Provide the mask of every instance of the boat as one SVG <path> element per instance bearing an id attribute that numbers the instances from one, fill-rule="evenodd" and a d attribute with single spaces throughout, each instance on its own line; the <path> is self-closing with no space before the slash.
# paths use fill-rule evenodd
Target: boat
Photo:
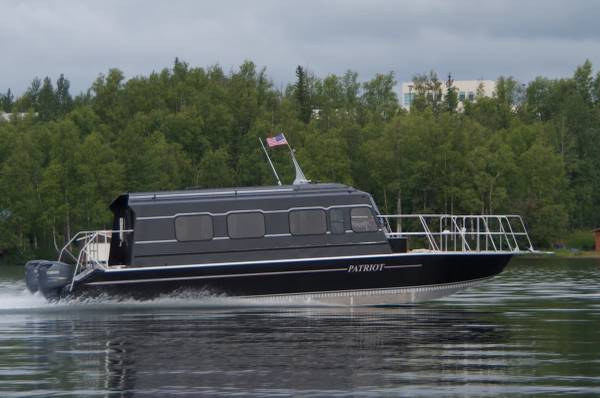
<path id="1" fill-rule="evenodd" d="M 67 298 L 106 296 L 141 300 L 189 292 L 260 303 L 302 303 L 306 304 L 371 305 L 407 304 L 440 298 L 480 283 L 501 273 L 513 255 L 534 251 L 524 223 L 519 215 L 381 214 L 371 193 L 346 185 L 335 183 L 312 183 L 306 179 L 291 151 L 297 174 L 293 184 L 276 186 L 244 187 L 224 189 L 193 189 L 163 192 L 126 193 L 116 198 L 110 206 L 114 218 L 112 230 L 80 231 L 68 241 L 55 261 L 33 260 L 25 265 L 27 286 L 32 293 L 40 293 L 51 301 Z"/>

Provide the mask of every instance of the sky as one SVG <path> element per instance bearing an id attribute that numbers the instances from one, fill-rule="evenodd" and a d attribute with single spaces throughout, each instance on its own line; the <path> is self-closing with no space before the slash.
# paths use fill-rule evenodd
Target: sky
<path id="1" fill-rule="evenodd" d="M 62 72 L 71 81 L 71 91 L 75 94 L 87 90 L 98 75 L 118 67 L 128 78 L 171 67 L 176 56 L 194 66 L 205 67 L 218 64 L 227 72 L 234 70 L 246 59 L 266 69 L 276 87 L 283 87 L 294 80 L 296 65 L 302 65 L 321 78 L 329 74 L 342 74 L 349 69 L 358 72 L 360 80 L 369 80 L 377 73 L 393 72 L 399 82 L 411 80 L 414 75 L 434 70 L 444 79 L 450 72 L 456 80 L 495 79 L 500 76 L 512 76 L 525 83 L 540 75 L 553 78 L 570 76 L 587 58 L 600 71 L 600 1 L 590 0 L 495 0 L 425 0 L 401 1 L 365 0 L 293 1 L 279 0 L 229 1 L 188 1 L 184 0 L 160 1 L 107 0 L 97 1 L 25 1 L 3 0 L 0 10 L 0 93 L 10 88 L 19 96 L 34 78 L 49 76 L 54 82 Z"/>

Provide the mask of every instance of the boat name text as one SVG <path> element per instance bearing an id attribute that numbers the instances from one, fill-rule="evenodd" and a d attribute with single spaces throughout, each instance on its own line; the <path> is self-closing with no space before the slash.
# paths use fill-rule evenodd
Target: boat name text
<path id="1" fill-rule="evenodd" d="M 377 264 L 366 264 L 350 265 L 348 268 L 348 272 L 352 273 L 359 272 L 379 272 L 384 270 L 385 264 L 383 263 L 379 263 Z"/>

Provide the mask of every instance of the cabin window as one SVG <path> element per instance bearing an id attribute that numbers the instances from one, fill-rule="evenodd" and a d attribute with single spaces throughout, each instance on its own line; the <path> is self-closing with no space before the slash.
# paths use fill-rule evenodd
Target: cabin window
<path id="1" fill-rule="evenodd" d="M 194 215 L 192 216 L 180 216 L 175 218 L 175 229 L 176 239 L 179 241 L 192 241 L 209 240 L 213 238 L 213 223 L 211 215 Z"/>
<path id="2" fill-rule="evenodd" d="M 324 210 L 316 209 L 308 209 L 306 210 L 294 210 L 290 211 L 289 216 L 290 231 L 292 235 L 302 235 L 323 234 L 327 232 L 326 219 L 326 215 Z"/>
<path id="3" fill-rule="evenodd" d="M 265 223 L 263 214 L 259 212 L 248 212 L 246 213 L 236 213 L 230 214 L 227 218 L 227 224 L 229 237 L 234 238 L 257 238 L 265 236 Z"/>
<path id="4" fill-rule="evenodd" d="M 366 207 L 360 207 L 358 208 L 353 208 L 351 211 L 351 216 L 352 230 L 355 232 L 373 232 L 378 230 L 377 223 L 370 209 Z"/>
<path id="5" fill-rule="evenodd" d="M 344 223 L 344 210 L 340 208 L 334 208 L 329 211 L 330 221 L 330 229 L 333 234 L 342 234 L 345 232 Z"/>

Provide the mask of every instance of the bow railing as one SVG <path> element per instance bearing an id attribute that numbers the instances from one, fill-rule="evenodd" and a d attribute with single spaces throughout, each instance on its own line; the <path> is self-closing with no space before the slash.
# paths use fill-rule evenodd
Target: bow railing
<path id="1" fill-rule="evenodd" d="M 427 250 L 437 252 L 490 252 L 507 251 L 511 252 L 534 251 L 532 243 L 521 216 L 517 215 L 462 215 L 440 214 L 404 214 L 400 215 L 379 215 L 384 224 L 388 239 L 406 239 L 412 249 Z"/>

